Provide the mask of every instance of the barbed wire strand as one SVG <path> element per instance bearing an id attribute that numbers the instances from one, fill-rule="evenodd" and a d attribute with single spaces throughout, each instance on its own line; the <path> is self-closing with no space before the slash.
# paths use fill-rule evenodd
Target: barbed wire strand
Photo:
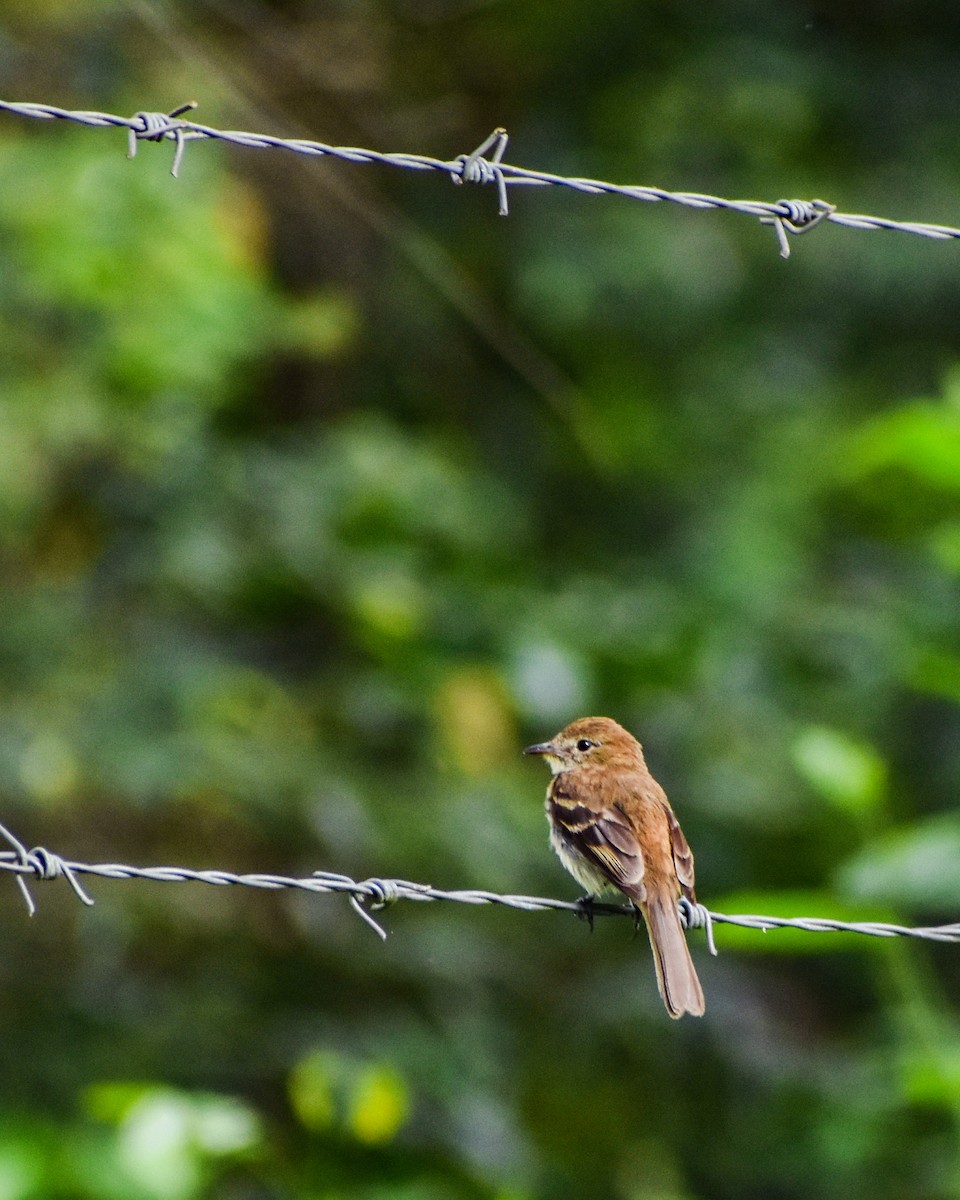
<path id="1" fill-rule="evenodd" d="M 426 902 L 444 901 L 472 905 L 497 905 L 523 911 L 568 911 L 592 922 L 595 916 L 626 916 L 636 921 L 637 913 L 633 906 L 589 900 L 568 901 L 524 895 L 498 893 L 477 889 L 446 890 L 405 880 L 373 878 L 359 881 L 340 873 L 318 871 L 303 879 L 267 873 L 240 874 L 224 870 L 199 870 L 174 866 L 140 867 L 114 863 L 90 864 L 66 859 L 42 847 L 30 849 L 1 823 L 0 832 L 12 849 L 0 852 L 0 870 L 13 874 L 30 916 L 38 911 L 27 881 L 65 878 L 80 901 L 90 907 L 94 903 L 77 876 L 84 875 L 120 880 L 145 880 L 164 883 L 194 882 L 215 886 L 240 886 L 263 890 L 291 889 L 317 894 L 345 894 L 354 910 L 383 940 L 388 934 L 371 914 L 402 900 Z M 748 914 L 723 914 L 683 899 L 678 903 L 682 921 L 686 929 L 704 928 L 710 954 L 717 954 L 712 926 L 725 924 L 767 932 L 778 928 L 820 933 L 846 932 L 874 937 L 902 937 L 952 943 L 960 942 L 960 923 L 931 927 L 910 927 L 880 922 L 848 922 L 824 918 L 788 918 Z"/>
<path id="2" fill-rule="evenodd" d="M 855 229 L 896 231 L 934 239 L 959 239 L 960 228 L 930 223 L 901 221 L 876 216 L 839 212 L 833 204 L 819 199 L 766 201 L 730 199 L 702 193 L 675 191 L 644 185 L 625 185 L 583 177 L 574 177 L 516 166 L 502 161 L 509 139 L 505 130 L 499 127 L 471 153 L 448 160 L 410 153 L 388 153 L 355 147 L 335 146 L 312 140 L 219 129 L 182 118 L 182 114 L 197 107 L 194 100 L 165 113 L 140 112 L 129 117 L 95 111 L 67 110 L 54 105 L 0 100 L 0 110 L 28 118 L 64 120 L 92 128 L 124 128 L 128 134 L 128 158 L 136 155 L 138 141 L 174 141 L 175 150 L 171 173 L 178 177 L 187 141 L 216 140 L 247 148 L 283 150 L 314 157 L 327 157 L 358 164 L 374 164 L 419 171 L 437 171 L 448 174 L 455 183 L 494 184 L 497 190 L 499 215 L 508 216 L 508 189 L 517 186 L 556 186 L 587 194 L 609 194 L 650 203 L 665 202 L 690 208 L 724 210 L 749 216 L 774 227 L 782 258 L 790 257 L 789 236 L 808 232 L 824 222 Z"/>

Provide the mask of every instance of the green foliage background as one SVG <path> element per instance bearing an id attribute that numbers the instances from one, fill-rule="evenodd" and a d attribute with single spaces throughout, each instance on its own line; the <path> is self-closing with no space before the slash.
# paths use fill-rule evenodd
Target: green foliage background
<path id="1" fill-rule="evenodd" d="M 960 910 L 958 575 L 960 571 L 960 251 L 951 243 L 820 227 L 779 260 L 773 231 L 739 216 L 518 188 L 502 221 L 491 189 L 453 189 L 445 178 L 194 143 L 172 181 L 170 146 L 146 145 L 127 163 L 123 133 L 0 117 L 0 776 L 2 821 L 69 858 L 307 874 L 317 868 L 573 898 L 577 891 L 546 849 L 542 772 L 518 751 L 579 714 L 610 713 L 639 734 L 697 852 L 700 897 L 717 910 L 944 921 Z M 338 898 L 96 881 L 89 911 L 61 884 L 36 887 L 40 915 L 27 922 L 13 881 L 0 892 L 0 1199 L 625 1200 L 762 1197 L 926 1198 L 960 1196 L 960 959 L 956 948 L 720 929 L 716 961 L 693 936 L 709 1008 L 704 1021 L 667 1021 L 645 947 L 623 924 L 438 905 L 391 909 L 382 946 Z M 200 100 L 199 119 L 215 125 L 452 157 L 505 123 L 512 163 L 736 197 L 824 196 L 845 210 L 960 224 L 960 18 L 953 4 L 563 3 L 110 3 L 8 2 L 0 26 L 0 95 L 124 113 Z"/>

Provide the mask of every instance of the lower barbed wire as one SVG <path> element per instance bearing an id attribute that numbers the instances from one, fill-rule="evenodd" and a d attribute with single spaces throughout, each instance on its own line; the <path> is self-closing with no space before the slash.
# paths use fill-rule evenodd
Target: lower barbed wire
<path id="1" fill-rule="evenodd" d="M 77 877 L 87 875 L 118 880 L 146 880 L 154 882 L 244 886 L 261 890 L 289 889 L 318 894 L 346 894 L 353 909 L 382 939 L 388 935 L 371 914 L 405 900 L 442 901 L 472 905 L 495 905 L 523 911 L 566 911 L 584 917 L 583 900 L 567 900 L 518 894 L 505 894 L 477 889 L 443 890 L 427 884 L 398 879 L 374 877 L 359 881 L 343 873 L 321 871 L 299 878 L 263 873 L 240 874 L 223 870 L 200 870 L 170 866 L 141 867 L 112 863 L 93 864 L 69 860 L 43 847 L 29 848 L 5 826 L 0 823 L 0 837 L 5 838 L 11 849 L 0 852 L 0 872 L 12 873 L 31 917 L 37 908 L 26 881 L 43 882 L 64 878 L 84 905 L 94 904 Z M 874 937 L 904 937 L 948 943 L 960 943 L 960 921 L 940 926 L 912 927 L 882 922 L 848 922 L 819 917 L 788 918 L 750 914 L 723 914 L 682 897 L 678 902 L 678 913 L 685 930 L 704 928 L 709 953 L 717 954 L 713 925 L 726 924 L 765 932 L 781 929 L 818 933 L 850 933 Z M 635 920 L 635 905 L 593 901 L 590 906 L 591 916 L 625 916 Z"/>

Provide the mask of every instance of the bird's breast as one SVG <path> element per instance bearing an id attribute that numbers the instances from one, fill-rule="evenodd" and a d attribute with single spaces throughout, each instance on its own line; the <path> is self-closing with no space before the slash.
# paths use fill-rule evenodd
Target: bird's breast
<path id="1" fill-rule="evenodd" d="M 548 793 L 545 807 L 550 828 L 550 844 L 564 867 L 590 895 L 598 895 L 612 887 L 610 882 L 591 860 L 578 849 L 576 839 L 578 819 L 589 818 L 589 812 L 574 813 L 554 797 L 551 789 Z"/>

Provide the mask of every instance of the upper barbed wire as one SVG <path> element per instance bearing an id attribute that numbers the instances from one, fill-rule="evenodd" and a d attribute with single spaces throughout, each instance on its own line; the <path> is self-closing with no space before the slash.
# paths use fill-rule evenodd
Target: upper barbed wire
<path id="1" fill-rule="evenodd" d="M 357 914 L 384 940 L 388 934 L 371 914 L 401 900 L 427 902 L 444 901 L 472 905 L 496 905 L 523 911 L 567 911 L 592 922 L 594 915 L 628 916 L 636 922 L 637 912 L 633 906 L 585 900 L 569 901 L 518 894 L 502 894 L 480 889 L 447 890 L 405 880 L 373 878 L 358 881 L 345 874 L 321 871 L 299 878 L 267 873 L 241 873 L 212 869 L 202 870 L 171 866 L 141 867 L 115 863 L 92 864 L 66 859 L 42 847 L 30 849 L 1 823 L 0 832 L 12 849 L 0 852 L 0 870 L 13 874 L 30 916 L 36 914 L 36 904 L 26 881 L 65 878 L 77 896 L 86 906 L 94 903 L 77 877 L 89 876 L 119 880 L 143 880 L 166 883 L 194 882 L 215 886 L 239 886 L 262 890 L 296 890 L 316 894 L 344 894 Z M 724 924 L 759 930 L 792 929 L 817 933 L 846 932 L 874 937 L 903 937 L 951 943 L 960 942 L 960 923 L 929 927 L 911 927 L 881 922 L 853 922 L 811 917 L 788 918 L 748 914 L 723 914 L 682 899 L 678 905 L 685 928 L 704 928 L 710 953 L 717 954 L 712 926 Z"/>
<path id="2" fill-rule="evenodd" d="M 134 157 L 138 141 L 172 140 L 177 144 L 171 174 L 178 175 L 186 142 L 209 139 L 256 149 L 278 149 L 314 157 L 329 157 L 352 163 L 375 164 L 412 170 L 444 172 L 456 183 L 495 183 L 498 195 L 500 215 L 508 215 L 507 189 L 522 185 L 562 187 L 586 194 L 609 194 L 650 203 L 665 202 L 695 209 L 725 210 L 749 216 L 774 227 L 782 258 L 790 257 L 788 235 L 799 235 L 827 222 L 855 229 L 896 231 L 934 239 L 960 239 L 960 228 L 931 223 L 902 221 L 877 216 L 839 212 L 833 204 L 819 199 L 766 201 L 730 199 L 703 193 L 676 191 L 646 185 L 625 185 L 584 177 L 573 177 L 516 166 L 501 161 L 508 141 L 506 130 L 496 129 L 475 151 L 449 160 L 409 153 L 389 153 L 355 147 L 335 146 L 316 141 L 240 131 L 223 130 L 181 118 L 183 113 L 197 107 L 194 101 L 166 113 L 141 112 L 129 117 L 95 111 L 69 110 L 52 105 L 0 100 L 0 110 L 28 118 L 65 120 L 89 127 L 127 129 L 129 142 L 128 157 Z"/>

